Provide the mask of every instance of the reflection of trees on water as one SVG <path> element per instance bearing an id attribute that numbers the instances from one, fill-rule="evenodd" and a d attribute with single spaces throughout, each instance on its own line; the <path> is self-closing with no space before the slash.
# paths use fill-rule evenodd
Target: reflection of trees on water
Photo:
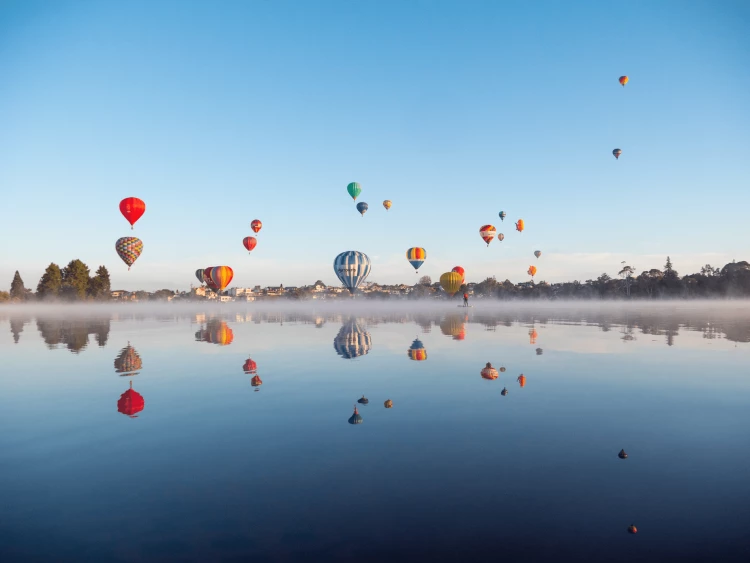
<path id="1" fill-rule="evenodd" d="M 22 333 L 26 324 L 32 320 L 31 316 L 26 315 L 24 316 L 14 316 L 10 318 L 10 331 L 13 336 L 14 343 L 19 343 L 21 333 Z"/>
<path id="2" fill-rule="evenodd" d="M 110 318 L 88 319 L 45 319 L 37 318 L 37 328 L 48 348 L 53 349 L 63 345 L 74 353 L 78 353 L 89 344 L 89 335 L 93 334 L 98 345 L 103 348 L 108 340 L 110 329 Z"/>
<path id="3" fill-rule="evenodd" d="M 371 336 L 366 327 L 359 319 L 350 318 L 345 321 L 334 339 L 333 345 L 338 355 L 346 359 L 356 358 L 367 354 L 372 346 L 372 341 Z"/>

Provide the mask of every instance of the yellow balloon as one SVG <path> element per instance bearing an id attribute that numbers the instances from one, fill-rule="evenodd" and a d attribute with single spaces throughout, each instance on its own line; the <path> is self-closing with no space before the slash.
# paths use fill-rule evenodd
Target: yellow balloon
<path id="1" fill-rule="evenodd" d="M 389 200 L 385 200 L 383 203 L 384 208 L 387 210 L 388 210 L 391 208 L 392 204 L 393 203 Z"/>
<path id="2" fill-rule="evenodd" d="M 460 273 L 451 271 L 452 272 L 447 272 L 441 275 L 440 279 L 440 283 L 443 289 L 452 297 L 460 288 L 463 280 Z"/>

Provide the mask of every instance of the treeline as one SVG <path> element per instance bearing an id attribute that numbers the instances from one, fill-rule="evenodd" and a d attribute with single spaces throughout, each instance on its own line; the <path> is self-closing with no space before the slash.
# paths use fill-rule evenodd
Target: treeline
<path id="1" fill-rule="evenodd" d="M 70 262 L 63 269 L 54 263 L 50 263 L 38 283 L 35 292 L 25 287 L 21 276 L 17 270 L 11 283 L 10 292 L 0 292 L 0 301 L 24 302 L 31 301 L 105 301 L 110 299 L 111 290 L 109 273 L 105 266 L 99 266 L 94 276 L 90 275 L 89 267 L 78 258 Z"/>

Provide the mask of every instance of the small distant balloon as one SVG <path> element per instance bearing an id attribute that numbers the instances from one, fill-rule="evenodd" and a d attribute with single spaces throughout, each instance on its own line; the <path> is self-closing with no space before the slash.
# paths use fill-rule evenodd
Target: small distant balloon
<path id="1" fill-rule="evenodd" d="M 391 200 L 384 200 L 383 203 L 384 208 L 387 210 L 388 210 L 391 208 L 392 204 Z"/>
<path id="2" fill-rule="evenodd" d="M 135 197 L 129 197 L 122 200 L 119 205 L 120 210 L 122 214 L 131 225 L 131 231 L 134 225 L 145 212 L 146 207 L 144 202 L 140 199 Z"/>
<path id="3" fill-rule="evenodd" d="M 536 266 L 530 265 L 527 271 L 527 272 L 532 278 L 537 273 L 537 269 Z"/>
<path id="4" fill-rule="evenodd" d="M 356 205 L 357 210 L 361 213 L 362 217 L 368 209 L 368 204 L 364 202 L 361 202 Z"/>
<path id="5" fill-rule="evenodd" d="M 501 221 L 504 221 L 504 219 L 507 215 L 506 212 L 502 211 L 499 212 L 499 216 L 501 219 Z"/>
<path id="6" fill-rule="evenodd" d="M 413 247 L 408 249 L 406 253 L 406 257 L 410 264 L 418 271 L 418 268 L 423 264 L 427 257 L 426 250 L 420 247 Z"/>
<path id="7" fill-rule="evenodd" d="M 542 255 L 541 251 L 537 250 L 533 252 L 535 253 L 534 254 L 537 259 Z"/>
<path id="8" fill-rule="evenodd" d="M 616 159 L 619 159 L 619 157 L 622 153 L 622 150 L 618 148 L 617 148 L 612 151 L 612 152 Z"/>
<path id="9" fill-rule="evenodd" d="M 519 232 L 523 232 L 524 228 L 525 228 L 525 224 L 523 219 L 519 219 L 516 223 L 516 230 Z"/>
<path id="10" fill-rule="evenodd" d="M 243 246 L 250 252 L 256 247 L 257 243 L 257 239 L 254 237 L 248 236 L 243 239 Z"/>
<path id="11" fill-rule="evenodd" d="M 251 228 L 253 232 L 257 233 L 261 230 L 262 226 L 262 222 L 260 220 L 256 219 L 251 222 Z"/>
<path id="12" fill-rule="evenodd" d="M 622 76 L 618 79 L 620 84 L 624 87 L 629 81 L 629 77 L 626 75 L 624 76 Z"/>
<path id="13" fill-rule="evenodd" d="M 353 182 L 347 185 L 347 191 L 352 198 L 356 201 L 356 199 L 360 194 L 362 190 L 360 184 L 356 182 Z"/>
<path id="14" fill-rule="evenodd" d="M 204 282 L 204 269 L 197 269 L 195 273 L 196 277 L 202 285 Z"/>
<path id="15" fill-rule="evenodd" d="M 497 238 L 498 241 L 501 242 L 504 240 L 504 234 L 502 233 L 498 233 Z"/>

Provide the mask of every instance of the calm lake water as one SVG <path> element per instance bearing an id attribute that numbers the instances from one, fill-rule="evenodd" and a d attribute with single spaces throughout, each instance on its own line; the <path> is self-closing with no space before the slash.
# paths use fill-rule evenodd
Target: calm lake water
<path id="1" fill-rule="evenodd" d="M 470 310 L 444 305 L 407 309 L 308 308 L 304 310 L 214 307 L 190 310 L 162 308 L 0 310 L 0 479 L 0 559 L 4 561 L 487 561 L 750 561 L 750 309 L 747 304 L 600 309 L 595 307 L 483 308 L 480 302 Z M 488 361 L 499 373 L 491 373 L 480 374 Z M 352 416 L 356 403 L 361 424 Z"/>

